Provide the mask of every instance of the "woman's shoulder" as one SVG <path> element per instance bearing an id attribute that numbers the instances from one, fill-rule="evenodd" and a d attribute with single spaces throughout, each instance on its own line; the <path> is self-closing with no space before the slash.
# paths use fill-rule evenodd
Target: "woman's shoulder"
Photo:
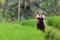
<path id="1" fill-rule="evenodd" d="M 42 15 L 43 19 L 45 16 L 46 15 Z"/>

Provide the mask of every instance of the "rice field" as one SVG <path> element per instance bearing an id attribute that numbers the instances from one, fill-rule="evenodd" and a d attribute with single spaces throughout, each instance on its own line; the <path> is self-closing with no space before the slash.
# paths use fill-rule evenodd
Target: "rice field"
<path id="1" fill-rule="evenodd" d="M 59 27 L 60 27 L 60 26 L 59 26 L 53 25 L 51 24 L 56 24 L 56 22 L 58 19 L 59 21 L 59 16 L 58 18 L 56 17 L 51 17 L 46 19 L 46 24 L 45 33 L 44 33 L 41 31 L 36 29 L 36 20 L 35 19 L 31 20 L 27 20 L 19 22 L 13 22 L 15 23 L 11 22 L 13 23 L 5 22 L 0 22 L 0 40 L 60 40 L 60 34 L 59 36 L 60 32 Z M 58 21 L 58 24 L 59 25 L 60 22 Z M 54 21 L 55 19 L 56 21 Z M 53 20 L 52 21 L 52 19 L 53 19 Z M 56 18 L 57 18 L 57 19 L 56 19 Z"/>

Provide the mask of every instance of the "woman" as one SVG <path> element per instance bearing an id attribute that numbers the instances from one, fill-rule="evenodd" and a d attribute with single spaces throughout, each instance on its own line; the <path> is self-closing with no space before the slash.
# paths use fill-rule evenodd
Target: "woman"
<path id="1" fill-rule="evenodd" d="M 39 29 L 43 31 L 44 33 L 45 31 L 45 22 L 44 18 L 45 18 L 43 14 L 42 16 L 42 10 L 39 10 L 39 14 L 36 16 L 37 24 L 37 29 Z"/>

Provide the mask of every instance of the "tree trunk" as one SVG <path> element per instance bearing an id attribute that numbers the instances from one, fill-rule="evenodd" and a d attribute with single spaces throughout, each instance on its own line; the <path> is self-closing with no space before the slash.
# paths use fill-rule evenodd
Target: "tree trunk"
<path id="1" fill-rule="evenodd" d="M 19 4 L 18 2 L 18 21 L 22 20 L 21 19 L 20 14 L 20 0 L 18 0 Z"/>

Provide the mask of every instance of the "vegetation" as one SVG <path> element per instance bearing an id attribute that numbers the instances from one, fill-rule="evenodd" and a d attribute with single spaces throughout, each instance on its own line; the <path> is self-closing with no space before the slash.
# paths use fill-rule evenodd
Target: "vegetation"
<path id="1" fill-rule="evenodd" d="M 60 40 L 60 34 L 59 36 L 60 32 L 60 4 L 59 0 L 19 0 L 21 1 L 15 0 L 0 0 L 0 40 Z M 37 30 L 36 25 L 37 25 L 36 22 L 35 17 L 40 9 L 44 10 L 43 11 L 43 14 L 46 15 L 47 18 L 45 19 L 46 21 L 45 29 L 45 33 L 41 32 L 43 31 Z M 18 23 L 17 19 L 20 19 Z M 21 7 L 18 7 L 18 3 L 19 5 Z M 19 14 L 21 15 L 18 15 Z"/>
<path id="2" fill-rule="evenodd" d="M 22 26 L 28 26 L 35 27 L 36 25 L 36 20 L 25 20 L 20 22 Z"/>
<path id="3" fill-rule="evenodd" d="M 54 17 L 49 17 L 47 20 L 47 24 L 51 26 L 55 26 L 53 27 L 60 29 L 60 16 L 52 16 Z"/>
<path id="4" fill-rule="evenodd" d="M 24 26 L 19 25 L 21 24 L 13 23 L 6 23 L 2 22 L 1 24 L 0 22 L 0 40 L 45 40 L 43 39 L 44 37 L 44 36 L 42 32 L 35 29 L 35 28 L 30 27 L 26 26 L 28 27 Z"/>
<path id="5" fill-rule="evenodd" d="M 0 24 L 0 36 L 1 34 L 0 39 L 3 40 L 60 40 L 60 34 L 59 36 L 60 30 L 56 29 L 54 26 L 44 25 L 46 26 L 45 30 L 46 29 L 44 34 L 42 31 L 36 29 L 36 20 L 26 20 L 24 21 L 18 22 L 12 23 L 14 22 L 8 23 L 10 22 L 4 22 L 6 23 L 2 22 Z M 49 17 L 47 20 L 48 21 Z M 48 23 L 48 24 L 49 24 L 50 23 Z"/>
<path id="6" fill-rule="evenodd" d="M 46 15 L 46 16 L 60 15 L 60 11 L 59 8 L 60 8 L 60 6 L 59 3 L 58 3 L 59 1 L 58 0 L 43 0 L 43 1 L 42 0 L 26 0 L 24 1 L 24 0 L 20 0 L 20 18 L 22 21 L 23 19 L 32 19 L 35 18 L 36 14 L 37 14 L 39 9 L 42 9 L 45 16 Z M 0 0 L 0 5 L 2 10 L 2 14 L 1 14 L 4 19 L 7 20 L 8 19 L 9 22 L 9 19 L 11 19 L 11 15 L 10 14 L 14 13 L 15 16 L 14 17 L 15 17 L 15 19 L 18 19 L 18 1 L 17 0 Z M 23 16 L 23 19 L 22 19 Z M 2 15 L 2 14 L 4 14 Z M 3 15 L 5 15 L 3 16 Z M 9 15 L 9 16 L 8 16 Z"/>

